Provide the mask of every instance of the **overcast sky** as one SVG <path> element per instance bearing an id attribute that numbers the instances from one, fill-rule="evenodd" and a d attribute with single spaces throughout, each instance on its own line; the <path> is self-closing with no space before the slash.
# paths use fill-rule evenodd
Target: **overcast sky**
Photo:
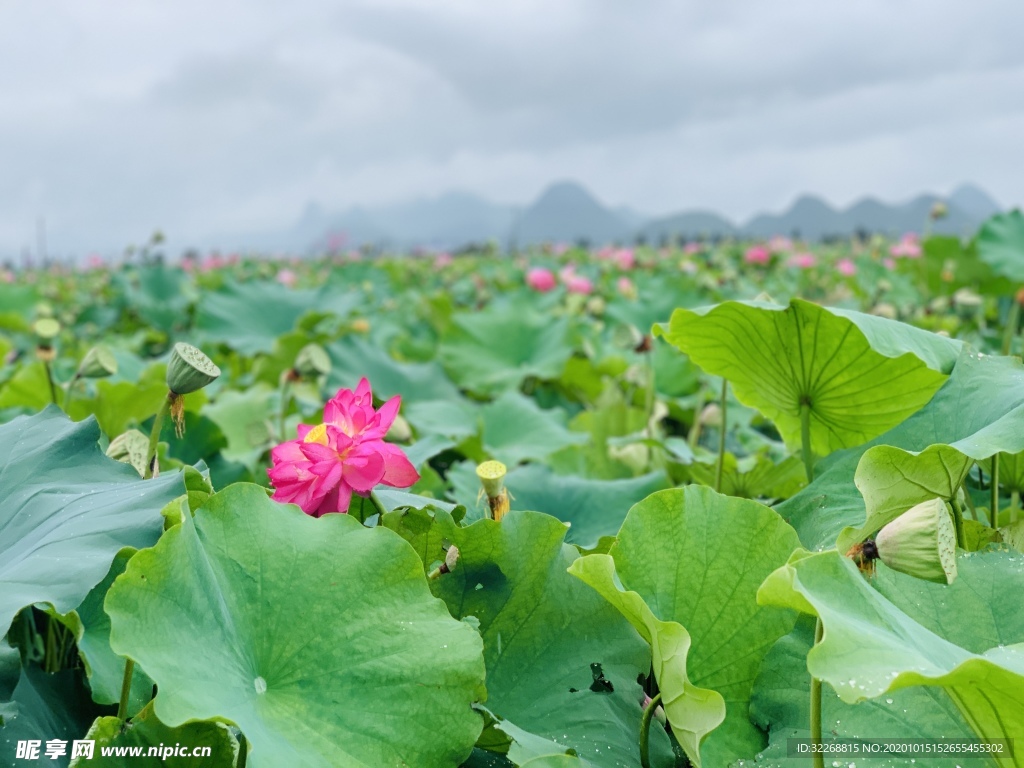
<path id="1" fill-rule="evenodd" d="M 782 208 L 801 192 L 815 192 L 840 205 L 869 193 L 894 202 L 926 190 L 946 193 L 963 180 L 978 183 L 1004 204 L 1024 203 L 1024 4 L 1017 0 L 856 0 L 740 0 L 691 2 L 656 0 L 197 0 L 0 0 L 0 257 L 34 245 L 36 220 L 45 215 L 52 251 L 108 249 L 140 240 L 160 226 L 178 243 L 220 232 L 285 228 L 312 201 L 330 209 L 403 200 L 463 188 L 502 202 L 527 203 L 554 179 L 573 178 L 585 184 L 604 202 L 655 214 L 691 207 L 712 208 L 735 218 Z"/>

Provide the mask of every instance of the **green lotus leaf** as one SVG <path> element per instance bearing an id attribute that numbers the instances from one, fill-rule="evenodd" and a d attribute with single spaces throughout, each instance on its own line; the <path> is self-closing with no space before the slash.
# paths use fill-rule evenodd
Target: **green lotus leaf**
<path id="1" fill-rule="evenodd" d="M 34 307 L 39 300 L 39 294 L 34 286 L 26 285 L 15 285 L 4 283 L 0 285 L 0 328 L 17 331 L 26 331 L 30 327 L 27 319 L 31 314 Z"/>
<path id="2" fill-rule="evenodd" d="M 813 483 L 776 508 L 796 528 L 804 545 L 809 548 L 832 547 L 844 526 L 862 530 L 871 527 L 865 520 L 865 501 L 855 484 L 859 463 L 868 450 L 881 445 L 897 448 L 904 452 L 922 452 L 921 458 L 903 457 L 899 461 L 933 478 L 931 484 L 953 482 L 942 479 L 942 462 L 953 455 L 940 447 L 945 445 L 966 456 L 989 456 L 998 451 L 1012 450 L 1024 432 L 1024 367 L 1017 359 L 979 355 L 965 348 L 946 383 L 926 406 L 903 423 L 866 445 L 837 454 L 823 462 Z M 885 487 L 878 486 L 879 508 L 884 508 Z M 881 460 L 890 455 L 887 451 L 876 454 Z"/>
<path id="3" fill-rule="evenodd" d="M 15 408 L 31 411 L 41 410 L 52 402 L 46 369 L 43 363 L 35 361 L 18 367 L 14 374 L 0 389 L 0 408 Z"/>
<path id="4" fill-rule="evenodd" d="M 421 556 L 426 571 L 445 558 L 447 545 L 456 545 L 460 554 L 453 570 L 430 582 L 434 593 L 445 601 L 455 618 L 475 617 L 483 640 L 487 667 L 488 711 L 534 737 L 533 741 L 517 735 L 514 739 L 542 745 L 541 755 L 572 750 L 598 767 L 638 764 L 638 735 L 643 693 L 636 679 L 650 670 L 651 656 L 646 645 L 616 609 L 565 571 L 580 556 L 575 548 L 564 543 L 566 528 L 559 520 L 537 512 L 510 512 L 500 523 L 484 519 L 462 528 L 441 510 L 431 517 L 422 512 L 396 513 L 386 516 L 384 524 L 405 536 Z M 664 732 L 652 734 L 652 751 L 665 761 L 671 752 Z M 595 664 L 608 685 L 595 687 Z"/>
<path id="5" fill-rule="evenodd" d="M 692 486 L 655 493 L 631 509 L 609 553 L 622 588 L 635 592 L 664 627 L 652 626 L 651 617 L 643 616 L 643 627 L 666 648 L 681 654 L 687 645 L 673 625 L 681 625 L 693 640 L 686 655 L 664 654 L 676 668 L 669 687 L 659 681 L 666 699 L 666 712 L 684 749 L 694 764 L 723 765 L 764 747 L 763 735 L 750 723 L 747 714 L 752 684 L 763 659 L 777 639 L 791 631 L 795 618 L 791 612 L 761 609 L 754 600 L 762 580 L 784 562 L 799 543 L 796 534 L 773 510 L 758 503 L 724 496 L 704 487 Z M 620 603 L 625 599 L 621 591 L 607 592 L 612 585 L 608 574 L 600 591 Z M 669 707 L 677 698 L 688 707 L 678 723 Z M 715 723 L 721 700 L 725 702 L 725 721 L 702 740 Z M 719 694 L 717 701 L 703 690 L 688 696 L 687 684 Z M 582 577 L 588 567 L 586 561 L 602 556 L 589 556 L 573 570 Z M 630 615 L 639 616 L 634 598 Z"/>
<path id="6" fill-rule="evenodd" d="M 745 457 L 739 460 L 727 452 L 723 469 L 721 490 L 723 494 L 742 498 L 761 499 L 787 498 L 800 490 L 806 483 L 805 469 L 799 457 L 791 456 L 778 463 L 765 455 Z M 689 465 L 689 472 L 693 480 L 709 487 L 714 486 L 717 475 L 717 465 L 695 462 Z"/>
<path id="7" fill-rule="evenodd" d="M 569 431 L 565 425 L 566 419 L 565 413 L 559 409 L 542 409 L 532 400 L 516 392 L 507 392 L 493 402 L 481 408 L 482 434 L 483 447 L 489 456 L 511 466 L 529 459 L 543 459 L 561 448 L 586 442 L 586 435 Z"/>
<path id="8" fill-rule="evenodd" d="M 96 703 L 112 705 L 119 703 L 126 660 L 112 651 L 109 644 L 110 620 L 102 608 L 108 589 L 118 575 L 124 572 L 128 562 L 136 550 L 127 548 L 117 553 L 106 577 L 90 591 L 78 609 L 58 618 L 74 632 L 79 654 L 83 661 L 93 699 Z M 152 697 L 153 681 L 139 668 L 135 668 L 128 705 L 128 714 L 133 715 L 141 710 Z"/>
<path id="9" fill-rule="evenodd" d="M 0 531 L 0 636 L 5 634 L 18 610 L 34 603 L 50 603 L 59 614 L 76 608 L 105 576 L 117 552 L 124 547 L 147 547 L 157 540 L 162 530 L 161 508 L 183 491 L 181 475 L 168 473 L 155 480 L 142 481 L 133 468 L 104 456 L 97 443 L 101 433 L 94 419 L 75 424 L 54 406 L 39 414 L 18 418 L 0 427 Z"/>
<path id="10" fill-rule="evenodd" d="M 832 550 L 814 554 L 799 550 L 789 562 L 767 578 L 758 593 L 758 602 L 799 610 L 819 616 L 824 626 L 824 638 L 806 657 L 810 673 L 832 686 L 844 702 L 853 704 L 913 686 L 935 686 L 946 691 L 978 738 L 997 739 L 1024 735 L 1024 612 L 1019 611 L 1019 595 L 1024 587 L 1024 560 L 1019 553 L 996 551 L 961 556 L 958 561 L 958 580 L 951 585 L 939 585 L 894 572 L 880 565 L 873 586 L 849 559 Z M 1017 757 L 1005 759 L 1000 765 L 1024 766 L 1024 755 L 1018 750 Z"/>
<path id="11" fill-rule="evenodd" d="M 546 380 L 558 377 L 572 353 L 572 348 L 568 342 L 568 321 L 537 313 L 531 308 L 509 303 L 476 312 L 452 315 L 452 330 L 443 338 L 438 351 L 438 357 L 451 379 L 463 388 L 480 395 L 495 395 L 518 387 L 529 376 Z"/>
<path id="12" fill-rule="evenodd" d="M 63 670 L 54 674 L 48 674 L 35 665 L 29 665 L 22 670 L 0 733 L 0 764 L 7 766 L 29 766 L 42 764 L 64 768 L 69 765 L 69 754 L 51 760 L 45 756 L 45 741 L 53 739 L 67 741 L 69 748 L 73 740 L 81 739 L 91 723 L 100 713 L 100 709 L 91 701 L 89 691 L 79 670 Z M 24 740 L 41 740 L 39 760 L 17 760 L 17 742 Z M 0 711 L 5 710 L 4 703 L 0 701 Z"/>
<path id="13" fill-rule="evenodd" d="M 479 406 L 464 398 L 454 395 L 451 399 L 437 400 L 413 401 L 403 407 L 403 413 L 419 435 L 440 435 L 457 440 L 478 435 L 481 429 L 479 410 Z"/>
<path id="14" fill-rule="evenodd" d="M 614 536 L 631 506 L 654 492 L 671 487 L 665 472 L 653 472 L 634 478 L 611 480 L 598 480 L 569 475 L 559 475 L 540 464 L 528 464 L 509 471 L 504 482 L 512 497 L 511 508 L 539 511 L 552 515 L 571 525 L 566 538 L 568 542 L 586 548 L 593 548 L 603 536 Z M 452 468 L 447 475 L 454 487 L 453 498 L 469 510 L 467 518 L 482 517 L 485 502 L 478 502 L 480 483 L 473 465 L 467 462 Z"/>
<path id="15" fill-rule="evenodd" d="M 339 388 L 355 389 L 361 377 L 366 377 L 372 384 L 375 398 L 386 399 L 399 394 L 403 397 L 403 404 L 421 401 L 458 399 L 459 395 L 457 388 L 445 375 L 440 365 L 436 362 L 424 363 L 400 362 L 394 359 L 382 348 L 355 336 L 347 336 L 325 347 L 331 359 L 332 368 L 327 380 L 332 395 Z"/>
<path id="16" fill-rule="evenodd" d="M 141 755 L 124 754 L 102 757 L 102 768 L 160 768 L 165 765 L 174 768 L 233 768 L 236 763 L 238 745 L 227 726 L 222 723 L 206 721 L 190 722 L 176 728 L 171 728 L 158 721 L 151 703 L 125 725 L 119 718 L 110 716 L 98 718 L 83 738 L 95 741 L 93 759 L 79 757 L 71 761 L 71 768 L 89 768 L 94 765 L 93 760 L 99 758 L 103 748 L 126 751 L 141 747 Z M 166 758 L 161 756 L 165 747 L 173 750 L 180 745 L 190 750 L 186 756 L 169 754 Z M 209 748 L 210 755 L 192 756 L 191 750 L 198 747 Z M 154 747 L 161 751 L 150 757 L 149 749 Z"/>
<path id="17" fill-rule="evenodd" d="M 752 721 L 769 734 L 770 744 L 753 764 L 760 768 L 808 768 L 808 757 L 787 757 L 787 738 L 810 740 L 809 722 L 810 680 L 806 658 L 812 646 L 815 620 L 808 616 L 802 616 L 793 632 L 779 640 L 766 657 L 754 686 L 750 712 Z M 851 704 L 845 702 L 825 683 L 822 687 L 822 728 L 828 739 L 911 739 L 928 738 L 973 739 L 974 735 L 951 700 L 941 689 L 922 687 L 904 688 L 886 696 Z M 846 768 L 851 762 L 864 768 L 950 768 L 949 756 L 919 754 L 902 758 L 839 757 L 839 763 Z M 752 766 L 752 762 L 744 761 L 738 765 Z"/>
<path id="18" fill-rule="evenodd" d="M 470 704 L 484 696 L 480 637 L 466 624 L 452 620 L 442 604 L 430 596 L 419 560 L 405 542 L 385 528 L 368 529 L 346 514 L 313 519 L 293 506 L 273 503 L 259 486 L 237 483 L 216 494 L 194 515 L 166 532 L 155 548 L 137 553 L 109 591 L 104 607 L 111 618 L 111 648 L 141 664 L 159 686 L 153 712 L 167 725 L 174 728 L 190 720 L 221 719 L 236 723 L 250 743 L 248 766 L 346 766 L 453 765 L 469 755 L 482 723 Z M 191 653 L 196 638 L 203 638 L 203 653 Z"/>
<path id="19" fill-rule="evenodd" d="M 984 223 L 977 235 L 976 242 L 980 259 L 990 265 L 997 274 L 1004 276 L 1018 283 L 1024 282 L 1024 216 L 1019 209 L 993 216 Z"/>
<path id="20" fill-rule="evenodd" d="M 238 283 L 229 280 L 218 291 L 205 293 L 197 305 L 195 328 L 209 340 L 222 343 L 235 350 L 247 355 L 272 351 L 276 337 L 294 329 L 300 317 L 308 311 L 324 310 L 344 316 L 356 307 L 357 300 L 346 294 L 340 303 L 333 298 L 335 294 L 313 290 L 286 290 L 276 282 L 256 282 Z"/>
<path id="21" fill-rule="evenodd" d="M 202 415 L 210 419 L 220 431 L 227 444 L 221 451 L 225 459 L 243 464 L 252 471 L 255 471 L 257 463 L 272 441 L 276 443 L 277 439 L 273 425 L 274 414 L 272 407 L 274 391 L 265 384 L 258 384 L 244 391 L 232 390 L 219 393 L 216 400 L 203 408 Z M 293 433 L 289 438 L 295 438 Z"/>
<path id="22" fill-rule="evenodd" d="M 729 302 L 695 310 L 677 309 L 669 322 L 654 329 L 709 373 L 727 378 L 738 401 L 755 408 L 774 422 L 790 448 L 801 445 L 801 408 L 805 403 L 810 409 L 811 442 L 814 453 L 820 456 L 870 440 L 913 414 L 930 399 L 954 365 L 961 344 L 897 322 L 855 312 L 825 308 L 795 298 L 788 307 L 765 302 Z"/>

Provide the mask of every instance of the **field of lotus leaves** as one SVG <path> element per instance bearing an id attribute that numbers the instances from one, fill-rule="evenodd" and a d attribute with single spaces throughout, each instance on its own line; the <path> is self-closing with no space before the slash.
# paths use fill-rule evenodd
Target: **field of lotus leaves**
<path id="1" fill-rule="evenodd" d="M 215 256 L 167 264 L 153 249 L 120 263 L 0 272 L 0 766 L 356 767 L 703 768 L 1024 766 L 1024 338 L 1024 216 L 1015 211 L 992 218 L 971 239 L 923 236 L 809 246 L 784 240 L 588 250 L 570 247 L 402 256 L 350 253 L 291 261 Z M 845 739 L 951 741 L 989 751 L 885 755 L 827 751 Z M 209 756 L 132 757 L 115 747 L 209 746 Z M 94 742 L 94 756 L 73 755 L 78 740 Z M 796 756 L 797 743 L 822 751 Z"/>

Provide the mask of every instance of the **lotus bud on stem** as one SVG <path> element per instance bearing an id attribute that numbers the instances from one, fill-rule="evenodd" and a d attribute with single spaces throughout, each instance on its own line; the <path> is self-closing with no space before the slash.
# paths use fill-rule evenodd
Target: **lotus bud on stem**
<path id="1" fill-rule="evenodd" d="M 491 518 L 499 522 L 509 510 L 510 504 L 510 498 L 507 490 L 504 485 L 504 480 L 507 473 L 507 467 L 499 461 L 491 460 L 478 465 L 476 473 L 481 482 L 483 495 L 486 495 Z"/>
<path id="2" fill-rule="evenodd" d="M 957 541 L 956 525 L 950 510 L 940 497 L 916 505 L 882 528 L 874 539 L 856 545 L 846 554 L 868 575 L 874 573 L 875 561 L 880 560 L 892 569 L 920 579 L 950 585 L 957 577 L 956 551 Z"/>
<path id="3" fill-rule="evenodd" d="M 118 367 L 117 361 L 110 349 L 101 345 L 91 347 L 81 361 L 73 377 L 67 384 L 65 390 L 63 407 L 66 412 L 70 402 L 74 386 L 81 379 L 97 379 L 109 377 L 117 373 Z"/>
<path id="4" fill-rule="evenodd" d="M 434 569 L 428 575 L 428 579 L 435 580 L 439 578 L 443 575 L 451 572 L 456 568 L 460 553 L 458 549 L 454 544 L 447 548 L 444 562 Z"/>

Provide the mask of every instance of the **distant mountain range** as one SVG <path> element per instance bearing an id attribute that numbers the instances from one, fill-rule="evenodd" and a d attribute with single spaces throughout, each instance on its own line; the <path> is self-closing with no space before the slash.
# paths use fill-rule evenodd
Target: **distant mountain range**
<path id="1" fill-rule="evenodd" d="M 674 240 L 719 237 L 767 238 L 778 234 L 815 241 L 830 237 L 846 237 L 859 233 L 879 233 L 894 236 L 922 229 L 936 201 L 946 203 L 948 216 L 932 224 L 932 232 L 971 235 L 985 218 L 1003 209 L 993 198 L 977 186 L 964 184 L 945 197 L 925 193 L 905 203 L 890 204 L 868 197 L 844 209 L 836 209 L 820 197 L 801 195 L 782 213 L 757 215 L 741 225 L 711 211 L 693 210 L 656 218 L 647 217 L 630 209 L 606 207 L 578 183 L 565 181 L 552 184 L 532 203 L 524 207 L 497 204 L 467 192 L 449 192 L 438 197 L 373 208 L 355 207 L 336 214 L 311 203 L 293 226 L 285 231 L 260 235 L 236 235 L 217 238 L 218 245 L 269 251 L 308 252 L 373 245 L 389 249 L 456 249 L 495 240 L 502 247 L 519 247 L 547 242 L 603 244 L 646 242 L 655 244 Z"/>

